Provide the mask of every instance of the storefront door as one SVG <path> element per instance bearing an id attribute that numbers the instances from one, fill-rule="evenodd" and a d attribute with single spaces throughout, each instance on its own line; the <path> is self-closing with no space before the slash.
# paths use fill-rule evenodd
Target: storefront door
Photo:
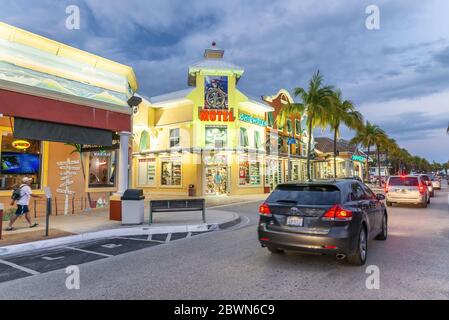
<path id="1" fill-rule="evenodd" d="M 266 169 L 266 185 L 270 187 L 270 190 L 273 190 L 281 181 L 280 182 L 281 173 L 279 165 L 280 167 L 280 162 L 276 160 L 272 159 L 268 159 L 270 160 L 267 160 Z"/>
<path id="2" fill-rule="evenodd" d="M 209 165 L 211 166 L 206 166 L 205 171 L 205 186 L 204 190 L 206 195 L 220 195 L 228 193 L 229 183 L 229 173 L 230 171 L 228 167 L 224 165 Z"/>

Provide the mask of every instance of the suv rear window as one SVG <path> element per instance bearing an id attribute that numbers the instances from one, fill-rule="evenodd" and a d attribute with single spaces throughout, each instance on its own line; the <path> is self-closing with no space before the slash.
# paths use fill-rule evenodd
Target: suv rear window
<path id="1" fill-rule="evenodd" d="M 312 185 L 308 186 L 278 186 L 270 195 L 267 200 L 268 203 L 283 202 L 281 201 L 291 202 L 295 202 L 301 205 L 331 205 L 336 204 L 341 202 L 340 190 L 336 186 L 332 185 Z"/>
<path id="2" fill-rule="evenodd" d="M 389 181 L 389 185 L 392 186 L 417 186 L 419 185 L 418 178 L 416 177 L 403 177 L 405 178 L 399 177 L 391 177 Z"/>

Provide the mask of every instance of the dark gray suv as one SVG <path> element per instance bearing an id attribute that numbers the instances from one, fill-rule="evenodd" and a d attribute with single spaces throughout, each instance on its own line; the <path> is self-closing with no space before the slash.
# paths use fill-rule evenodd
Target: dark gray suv
<path id="1" fill-rule="evenodd" d="M 347 259 L 351 264 L 361 265 L 365 264 L 368 251 L 368 239 L 387 240 L 387 223 L 388 219 L 386 207 L 381 200 L 385 199 L 384 195 L 380 194 L 375 195 L 366 185 L 356 180 L 337 180 L 313 182 L 280 184 L 259 208 L 260 219 L 258 227 L 258 235 L 261 245 L 273 253 L 281 253 L 285 250 L 292 250 L 307 253 L 329 254 L 334 255 L 339 259 Z"/>

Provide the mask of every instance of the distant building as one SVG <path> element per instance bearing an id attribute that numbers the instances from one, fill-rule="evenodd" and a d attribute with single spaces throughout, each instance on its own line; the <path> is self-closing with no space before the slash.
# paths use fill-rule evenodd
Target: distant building
<path id="1" fill-rule="evenodd" d="M 338 140 L 337 145 L 336 168 L 337 166 L 337 178 L 356 176 L 363 178 L 363 172 L 366 160 L 366 154 L 359 150 L 356 146 L 352 145 L 346 140 Z M 316 158 L 314 161 L 314 178 L 319 179 L 334 178 L 334 140 L 326 137 L 317 137 L 315 140 L 315 150 Z"/>

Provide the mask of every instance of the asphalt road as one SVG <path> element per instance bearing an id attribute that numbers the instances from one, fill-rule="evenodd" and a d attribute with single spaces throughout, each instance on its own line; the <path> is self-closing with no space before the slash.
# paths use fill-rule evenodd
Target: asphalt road
<path id="1" fill-rule="evenodd" d="M 61 269 L 0 283 L 0 299 L 250 299 L 449 299 L 449 214 L 447 185 L 444 189 L 436 192 L 436 196 L 428 208 L 398 207 L 389 208 L 389 236 L 387 241 L 373 241 L 369 243 L 368 261 L 365 267 L 352 266 L 331 257 L 307 255 L 289 252 L 281 255 L 272 255 L 258 244 L 256 230 L 258 203 L 222 208 L 237 212 L 242 216 L 242 223 L 227 230 L 199 235 L 159 245 L 142 244 L 143 249 L 95 259 L 89 258 L 80 266 L 80 290 L 67 290 L 65 283 L 68 275 Z M 370 265 L 378 266 L 380 273 L 380 289 L 366 289 L 366 268 Z M 19 278 L 22 271 L 9 267 Z M 52 255 L 49 262 L 58 255 Z M 3 269 L 9 266 L 0 265 Z"/>

